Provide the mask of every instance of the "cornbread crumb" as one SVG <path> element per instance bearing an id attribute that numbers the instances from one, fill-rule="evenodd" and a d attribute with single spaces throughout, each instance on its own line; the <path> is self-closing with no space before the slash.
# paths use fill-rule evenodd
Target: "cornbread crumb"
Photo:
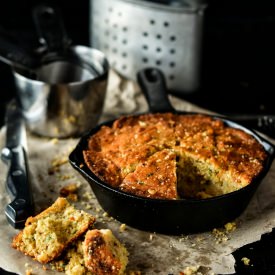
<path id="1" fill-rule="evenodd" d="M 88 202 L 85 206 L 85 209 L 88 210 L 93 208 L 93 205 L 92 204 L 88 204 Z"/>
<path id="2" fill-rule="evenodd" d="M 228 222 L 230 223 L 226 223 L 224 226 L 226 230 L 226 232 L 230 232 L 234 231 L 237 227 L 236 222 Z"/>
<path id="3" fill-rule="evenodd" d="M 119 230 L 120 232 L 124 232 L 126 229 L 126 224 L 124 223 L 120 225 Z"/>
<path id="4" fill-rule="evenodd" d="M 63 157 L 58 157 L 54 158 L 51 162 L 51 166 L 48 169 L 48 174 L 50 175 L 54 174 L 54 173 L 59 171 L 61 166 L 69 162 L 68 161 L 68 160 L 67 156 L 61 156 Z"/>
<path id="5" fill-rule="evenodd" d="M 17 234 L 13 239 L 12 243 L 12 247 L 42 263 L 46 263 L 58 257 L 64 250 L 71 243 L 89 229 L 95 222 L 95 218 L 91 215 L 81 210 L 75 209 L 65 198 L 59 197 L 53 204 L 35 217 L 29 217 L 26 222 L 24 229 Z"/>
<path id="6" fill-rule="evenodd" d="M 92 193 L 87 191 L 88 192 L 85 192 L 82 196 L 83 199 L 90 200 L 93 198 Z"/>
<path id="7" fill-rule="evenodd" d="M 68 159 L 65 155 L 64 157 L 58 157 L 52 160 L 51 165 L 54 167 L 58 167 L 63 165 L 67 163 L 68 163 Z"/>
<path id="8" fill-rule="evenodd" d="M 33 274 L 33 270 L 30 266 L 29 263 L 25 263 L 25 265 L 24 265 L 26 269 L 25 272 L 26 275 L 32 275 Z"/>
<path id="9" fill-rule="evenodd" d="M 109 217 L 109 214 L 106 212 L 104 212 L 102 216 L 105 217 Z"/>
<path id="10" fill-rule="evenodd" d="M 197 236 L 195 240 L 196 240 L 197 244 L 198 243 L 202 242 L 205 238 L 206 237 L 201 236 Z"/>
<path id="11" fill-rule="evenodd" d="M 83 249 L 85 265 L 93 274 L 102 275 L 121 275 L 125 273 L 125 270 L 128 263 L 128 252 L 122 243 L 115 237 L 110 229 L 93 229 L 86 232 L 85 239 L 83 245 Z"/>
<path id="12" fill-rule="evenodd" d="M 77 201 L 78 199 L 77 193 L 78 189 L 78 185 L 76 183 L 72 183 L 70 184 L 69 184 L 61 188 L 59 192 L 60 196 L 64 197 L 72 201 Z"/>
<path id="13" fill-rule="evenodd" d="M 62 174 L 58 175 L 58 178 L 63 181 L 70 179 L 74 177 L 73 175 L 66 174 L 60 175 Z"/>
<path id="14" fill-rule="evenodd" d="M 245 264 L 243 265 L 249 266 L 250 264 L 250 259 L 246 257 L 244 257 L 240 260 Z"/>
<path id="15" fill-rule="evenodd" d="M 56 144 L 57 144 L 59 140 L 56 138 L 52 138 L 51 141 L 51 143 Z"/>
<path id="16" fill-rule="evenodd" d="M 230 233 L 231 233 L 236 230 L 237 226 L 237 223 L 235 222 L 227 222 L 223 227 L 218 229 L 216 228 L 213 229 L 212 232 L 211 232 L 215 239 L 217 244 L 220 243 L 227 242 L 229 239 Z"/>
<path id="17" fill-rule="evenodd" d="M 76 122 L 76 117 L 71 115 L 68 117 L 68 121 L 73 124 Z"/>
<path id="18" fill-rule="evenodd" d="M 229 238 L 228 237 L 226 233 L 222 230 L 215 228 L 212 231 L 212 235 L 213 235 L 215 239 L 217 244 L 220 243 L 222 243 L 228 241 Z"/>
<path id="19" fill-rule="evenodd" d="M 193 275 L 198 274 L 198 271 L 200 267 L 199 265 L 195 266 L 189 266 L 184 268 L 183 273 L 185 275 Z"/>

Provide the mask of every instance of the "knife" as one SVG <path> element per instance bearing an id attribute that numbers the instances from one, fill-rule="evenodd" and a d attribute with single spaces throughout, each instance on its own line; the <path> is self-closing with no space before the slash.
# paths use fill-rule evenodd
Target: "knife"
<path id="1" fill-rule="evenodd" d="M 5 208 L 5 214 L 9 223 L 16 229 L 23 228 L 28 217 L 34 214 L 34 205 L 33 201 L 27 155 L 27 146 L 25 122 L 20 108 L 16 100 L 14 99 L 9 102 L 7 106 L 5 119 L 6 129 L 6 144 L 1 153 L 1 158 L 9 166 L 6 181 L 6 188 L 11 199 L 11 201 Z"/>

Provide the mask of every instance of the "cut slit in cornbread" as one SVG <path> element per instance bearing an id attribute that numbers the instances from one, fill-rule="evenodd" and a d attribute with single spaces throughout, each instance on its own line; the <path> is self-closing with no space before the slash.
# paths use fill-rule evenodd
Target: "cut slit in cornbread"
<path id="1" fill-rule="evenodd" d="M 89 137 L 88 147 L 83 150 L 84 161 L 88 167 L 95 175 L 108 184 L 123 191 L 140 196 L 152 198 L 170 199 L 187 198 L 206 198 L 225 194 L 243 188 L 252 182 L 263 170 L 267 155 L 263 146 L 250 134 L 241 129 L 230 127 L 220 119 L 201 114 L 188 114 L 158 113 L 123 117 L 117 120 L 110 126 L 102 126 L 98 132 Z M 171 159 L 172 154 L 177 158 Z"/>
<path id="2" fill-rule="evenodd" d="M 34 217 L 29 217 L 26 222 L 24 229 L 17 234 L 13 239 L 12 243 L 12 247 L 32 257 L 36 260 L 42 263 L 47 263 L 58 257 L 68 246 L 71 243 L 88 230 L 95 222 L 95 218 L 91 215 L 81 210 L 76 209 L 64 198 L 59 197 L 50 207 Z"/>

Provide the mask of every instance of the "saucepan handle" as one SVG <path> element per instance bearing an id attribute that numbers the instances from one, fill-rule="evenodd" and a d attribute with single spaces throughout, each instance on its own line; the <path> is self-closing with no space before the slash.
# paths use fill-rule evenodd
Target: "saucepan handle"
<path id="1" fill-rule="evenodd" d="M 41 46 L 38 51 L 42 52 L 46 52 L 49 54 L 59 54 L 65 52 L 70 45 L 71 41 L 67 35 L 62 19 L 61 13 L 57 7 L 49 6 L 45 4 L 39 4 L 33 8 L 33 18 L 39 40 Z"/>
<path id="2" fill-rule="evenodd" d="M 146 98 L 149 108 L 150 112 L 156 113 L 157 112 L 175 112 L 174 108 L 171 104 L 168 97 L 168 92 L 166 86 L 165 79 L 163 73 L 159 69 L 153 68 L 147 68 L 140 70 L 137 74 L 137 80 Z"/>

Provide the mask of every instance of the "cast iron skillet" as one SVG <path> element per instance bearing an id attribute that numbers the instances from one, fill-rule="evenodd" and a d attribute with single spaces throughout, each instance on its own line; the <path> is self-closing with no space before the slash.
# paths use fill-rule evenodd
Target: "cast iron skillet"
<path id="1" fill-rule="evenodd" d="M 89 183 L 99 203 L 105 211 L 119 221 L 133 227 L 147 231 L 175 235 L 206 231 L 223 225 L 233 220 L 241 214 L 246 207 L 257 188 L 269 170 L 274 157 L 274 146 L 264 139 L 255 132 L 229 120 L 216 116 L 212 117 L 223 120 L 229 126 L 242 129 L 256 138 L 264 147 L 268 155 L 264 169 L 260 175 L 249 185 L 237 191 L 212 198 L 204 199 L 188 199 L 170 200 L 145 198 L 132 195 L 113 188 L 93 174 L 84 163 L 82 151 L 87 147 L 88 139 L 100 129 L 101 125 L 111 125 L 113 121 L 106 122 L 94 128 L 87 134 L 82 137 L 76 147 L 69 156 L 69 160 L 71 164 Z M 149 68 L 143 70 L 138 73 L 138 81 L 148 100 L 149 108 L 151 113 L 160 112 L 172 112 L 178 114 L 191 114 L 189 113 L 176 111 L 169 102 L 163 75 L 159 70 Z"/>

